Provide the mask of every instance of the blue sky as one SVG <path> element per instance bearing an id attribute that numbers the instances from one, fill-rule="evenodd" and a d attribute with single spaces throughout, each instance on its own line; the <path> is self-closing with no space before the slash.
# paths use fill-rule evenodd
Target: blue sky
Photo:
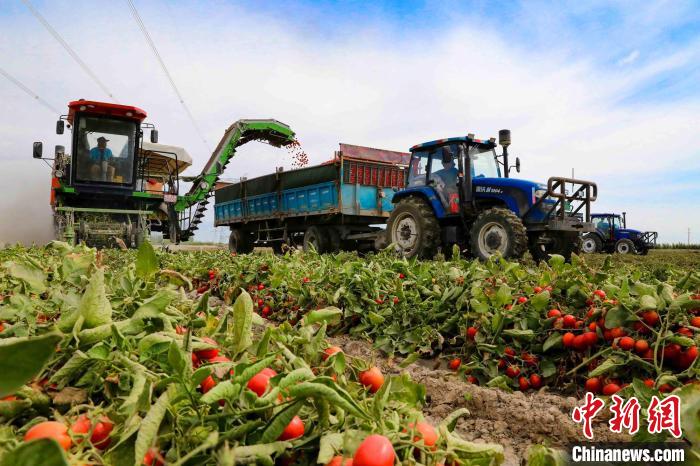
<path id="1" fill-rule="evenodd" d="M 421 141 L 473 132 L 488 138 L 506 126 L 513 131 L 512 153 L 522 158 L 524 178 L 544 180 L 549 176 L 575 174 L 599 182 L 598 210 L 626 210 L 635 226 L 659 231 L 661 241 L 684 241 L 689 227 L 700 242 L 700 21 L 700 1 L 472 2 L 193 1 L 170 2 L 133 0 L 207 140 L 214 147 L 225 128 L 238 118 L 273 117 L 294 127 L 313 163 L 329 159 L 340 141 L 403 150 Z M 123 103 L 141 106 L 159 127 L 162 142 L 186 147 L 200 169 L 209 151 L 185 115 L 130 14 L 126 2 L 37 0 L 33 4 Z M 81 97 L 103 100 L 107 97 L 42 27 L 21 1 L 0 0 L 0 66 L 62 111 L 69 100 Z M 31 141 L 42 140 L 47 147 L 67 142 L 52 133 L 56 116 L 0 76 L 0 101 L 14 111 L 0 114 L 0 155 L 4 168 L 0 175 L 8 193 L 0 202 L 0 210 L 42 221 L 48 217 L 48 171 L 29 158 Z M 267 146 L 250 145 L 243 148 L 225 173 L 227 178 L 262 175 L 292 160 Z M 30 222 L 1 222 L 0 241 L 34 238 L 47 228 Z M 200 240 L 217 237 L 212 227 L 201 229 Z"/>

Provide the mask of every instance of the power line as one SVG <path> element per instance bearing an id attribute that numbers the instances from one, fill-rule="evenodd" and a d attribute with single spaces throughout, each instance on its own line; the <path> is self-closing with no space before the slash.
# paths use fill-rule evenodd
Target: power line
<path id="1" fill-rule="evenodd" d="M 133 16 L 155 56 L 157 60 L 179 100 L 197 133 L 207 147 L 210 152 L 212 151 L 211 147 L 199 127 L 192 113 L 186 104 L 182 95 L 176 85 L 174 80 L 155 45 L 132 0 L 127 0 Z"/>
<path id="2" fill-rule="evenodd" d="M 50 110 L 55 114 L 60 114 L 61 112 L 55 108 L 45 100 L 31 90 L 31 89 L 5 71 L 4 69 L 0 68 L 0 72 L 3 76 L 41 104 Z"/>
<path id="3" fill-rule="evenodd" d="M 40 21 L 45 28 L 66 51 L 74 60 L 88 75 L 110 98 L 112 100 L 116 102 L 115 98 L 111 92 L 97 76 L 78 55 L 62 37 L 48 22 L 33 6 L 28 0 L 22 0 L 23 2 L 34 16 Z"/>

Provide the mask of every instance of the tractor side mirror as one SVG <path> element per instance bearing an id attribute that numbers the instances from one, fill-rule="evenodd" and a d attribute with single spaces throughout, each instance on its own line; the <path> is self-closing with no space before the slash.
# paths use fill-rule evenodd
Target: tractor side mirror
<path id="1" fill-rule="evenodd" d="M 152 129 L 150 133 L 150 139 L 151 143 L 158 143 L 158 130 L 154 129 Z"/>
<path id="2" fill-rule="evenodd" d="M 520 170 L 521 166 L 519 157 L 516 157 L 516 162 L 515 167 L 517 172 L 520 173 Z"/>
<path id="3" fill-rule="evenodd" d="M 56 124 L 56 134 L 60 134 L 58 135 L 64 134 L 64 127 L 65 129 L 64 121 L 62 120 L 58 120 Z"/>
<path id="4" fill-rule="evenodd" d="M 37 159 L 41 159 L 42 158 L 43 150 L 43 143 L 41 142 L 34 142 L 33 145 L 33 158 Z"/>

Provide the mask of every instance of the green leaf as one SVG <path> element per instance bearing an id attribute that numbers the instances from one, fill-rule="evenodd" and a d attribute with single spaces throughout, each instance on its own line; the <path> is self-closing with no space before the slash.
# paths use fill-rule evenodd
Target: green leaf
<path id="1" fill-rule="evenodd" d="M 532 445 L 527 452 L 527 462 L 528 466 L 566 466 L 568 463 L 564 451 L 549 448 L 543 445 Z"/>
<path id="2" fill-rule="evenodd" d="M 519 329 L 509 329 L 503 331 L 502 334 L 505 335 L 510 336 L 514 338 L 523 340 L 528 341 L 534 338 L 534 334 L 533 330 L 527 329 L 523 330 Z"/>
<path id="3" fill-rule="evenodd" d="M 265 428 L 260 441 L 263 443 L 267 443 L 278 439 L 286 427 L 299 412 L 303 404 L 302 402 L 295 402 L 276 413 Z"/>
<path id="4" fill-rule="evenodd" d="M 46 291 L 46 282 L 45 284 L 46 277 L 43 271 L 36 267 L 30 264 L 22 264 L 11 262 L 4 264 L 11 276 L 24 282 L 27 286 L 29 291 L 40 294 Z"/>
<path id="5" fill-rule="evenodd" d="M 234 354 L 239 354 L 248 348 L 252 345 L 252 325 L 253 305 L 251 297 L 246 291 L 242 291 L 236 300 L 233 307 L 233 330 L 232 334 L 233 338 L 233 350 Z"/>
<path id="6" fill-rule="evenodd" d="M 640 299 L 640 304 L 639 311 L 653 310 L 657 310 L 658 306 L 657 301 L 654 297 L 649 295 L 643 295 Z M 606 322 L 606 328 L 607 326 L 607 320 Z"/>
<path id="7" fill-rule="evenodd" d="M 623 364 L 618 358 L 614 357 L 610 357 L 589 373 L 588 377 L 596 377 L 604 374 Z"/>
<path id="8" fill-rule="evenodd" d="M 534 295 L 530 300 L 530 304 L 535 310 L 539 311 L 543 311 L 548 306 L 550 299 L 550 292 L 545 290 L 541 292 Z"/>
<path id="9" fill-rule="evenodd" d="M 201 397 L 201 401 L 206 404 L 218 402 L 219 400 L 234 399 L 240 394 L 241 388 L 240 384 L 235 384 L 230 381 L 225 381 L 219 383 Z"/>
<path id="10" fill-rule="evenodd" d="M 342 316 L 342 312 L 339 308 L 335 307 L 327 307 L 327 308 L 315 310 L 308 313 L 304 318 L 304 325 L 312 325 L 316 323 L 322 322 L 326 322 L 330 325 L 336 324 L 340 322 Z"/>
<path id="11" fill-rule="evenodd" d="M 56 441 L 51 439 L 39 439 L 27 443 L 23 443 L 13 450 L 3 456 L 0 466 L 69 466 L 62 449 Z"/>
<path id="12" fill-rule="evenodd" d="M 617 306 L 610 309 L 606 314 L 605 323 L 605 327 L 610 329 L 618 327 L 623 326 L 625 322 L 634 318 L 632 313 L 623 307 L 621 306 Z"/>
<path id="13" fill-rule="evenodd" d="M 546 378 L 550 377 L 556 374 L 557 370 L 556 366 L 552 361 L 548 359 L 544 359 L 541 363 L 540 366 L 542 371 L 542 375 L 545 379 Z"/>
<path id="14" fill-rule="evenodd" d="M 169 391 L 166 390 L 151 407 L 149 411 L 142 421 L 137 436 L 135 446 L 135 464 L 141 464 L 147 451 L 154 443 L 158 434 L 159 427 L 167 412 L 168 407 L 170 403 L 170 398 Z"/>
<path id="15" fill-rule="evenodd" d="M 112 322 L 112 310 L 111 305 L 106 295 L 104 276 L 104 270 L 98 267 L 92 275 L 90 280 L 81 299 L 78 309 L 80 315 L 84 316 L 84 321 L 83 328 L 92 328 Z"/>
<path id="16" fill-rule="evenodd" d="M 153 247 L 149 241 L 144 241 L 141 245 L 138 250 L 136 261 L 136 275 L 143 279 L 147 279 L 156 273 L 159 269 L 158 259 L 153 248 Z"/>
<path id="17" fill-rule="evenodd" d="M 60 335 L 52 333 L 36 337 L 24 337 L 0 339 L 0 374 L 0 398 L 12 394 L 23 385 L 38 375 L 52 356 L 56 353 L 56 346 L 63 339 Z"/>
<path id="18" fill-rule="evenodd" d="M 550 349 L 554 347 L 561 347 L 562 335 L 560 332 L 553 332 L 546 340 L 543 345 L 543 352 L 547 352 Z"/>
<path id="19" fill-rule="evenodd" d="M 182 377 L 184 376 L 187 370 L 188 366 L 185 354 L 183 350 L 175 340 L 172 340 L 169 347 L 168 356 L 168 361 L 170 365 L 173 369 L 176 374 Z"/>
<path id="20" fill-rule="evenodd" d="M 455 429 L 457 422 L 460 418 L 465 416 L 469 416 L 471 414 L 467 408 L 461 408 L 449 414 L 441 423 L 440 426 L 444 426 L 447 431 L 451 432 Z"/>

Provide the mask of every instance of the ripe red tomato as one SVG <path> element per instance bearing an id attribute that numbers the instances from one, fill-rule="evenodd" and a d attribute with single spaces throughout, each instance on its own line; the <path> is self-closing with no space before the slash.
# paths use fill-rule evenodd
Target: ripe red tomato
<path id="1" fill-rule="evenodd" d="M 613 338 L 613 339 L 618 338 L 620 338 L 626 335 L 626 334 L 625 330 L 621 327 L 616 327 L 612 329 L 611 330 L 611 334 Z"/>
<path id="2" fill-rule="evenodd" d="M 533 289 L 534 292 L 537 293 L 541 293 L 543 290 L 543 288 L 539 286 L 535 286 Z"/>
<path id="3" fill-rule="evenodd" d="M 600 289 L 596 289 L 593 294 L 597 297 L 601 299 L 605 299 L 606 297 L 606 292 Z"/>
<path id="4" fill-rule="evenodd" d="M 321 359 L 326 360 L 330 357 L 337 353 L 341 353 L 343 352 L 341 348 L 337 346 L 332 346 L 326 349 L 325 349 Z"/>
<path id="5" fill-rule="evenodd" d="M 274 370 L 270 368 L 264 368 L 259 372 L 271 378 L 277 375 L 277 372 Z"/>
<path id="6" fill-rule="evenodd" d="M 576 324 L 576 317 L 570 314 L 568 314 L 563 316 L 563 324 L 565 328 L 574 328 Z"/>
<path id="7" fill-rule="evenodd" d="M 548 318 L 559 317 L 562 315 L 560 310 L 556 309 L 550 309 L 547 314 Z"/>
<path id="8" fill-rule="evenodd" d="M 389 439 L 381 435 L 374 434 L 367 437 L 358 447 L 353 458 L 353 466 L 393 466 L 395 459 L 395 452 Z"/>
<path id="9" fill-rule="evenodd" d="M 263 317 L 267 318 L 271 313 L 272 312 L 270 307 L 268 306 L 264 306 L 261 312 L 262 317 Z"/>
<path id="10" fill-rule="evenodd" d="M 654 357 L 654 351 L 650 348 L 641 355 L 642 359 L 652 361 Z"/>
<path id="11" fill-rule="evenodd" d="M 508 359 L 513 359 L 513 358 L 515 355 L 516 354 L 514 349 L 510 347 L 506 347 L 504 350 L 504 354 L 506 355 Z"/>
<path id="12" fill-rule="evenodd" d="M 507 363 L 504 359 L 500 359 L 498 363 L 498 368 L 501 369 L 505 368 L 507 364 Z"/>
<path id="13" fill-rule="evenodd" d="M 522 352 L 521 358 L 527 365 L 532 366 L 537 366 L 538 361 L 537 357 L 530 354 L 526 352 Z"/>
<path id="14" fill-rule="evenodd" d="M 596 332 L 594 331 L 589 331 L 583 334 L 584 338 L 585 336 L 586 344 L 589 346 L 594 346 L 598 341 L 598 336 Z"/>
<path id="15" fill-rule="evenodd" d="M 655 311 L 650 310 L 648 311 L 643 312 L 642 317 L 644 321 L 648 326 L 652 327 L 656 325 L 659 321 L 660 319 L 658 313 Z"/>
<path id="16" fill-rule="evenodd" d="M 645 385 L 651 388 L 654 388 L 655 384 L 655 381 L 652 379 L 645 379 L 643 382 Z"/>
<path id="17" fill-rule="evenodd" d="M 467 377 L 467 381 L 472 384 L 478 385 L 479 383 L 478 379 L 475 376 L 471 375 Z"/>
<path id="18" fill-rule="evenodd" d="M 635 341 L 633 338 L 625 336 L 619 339 L 618 344 L 620 348 L 626 351 L 628 351 L 635 347 Z"/>
<path id="19" fill-rule="evenodd" d="M 0 332 L 3 332 L 4 330 L 4 326 L 2 322 L 0 322 Z"/>
<path id="20" fill-rule="evenodd" d="M 414 436 L 413 440 L 416 444 L 422 440 L 423 444 L 427 447 L 434 447 L 438 439 L 438 435 L 435 430 L 433 426 L 425 422 L 418 422 L 415 426 L 415 431 L 417 435 Z M 414 430 L 414 423 L 409 423 L 408 428 Z"/>
<path id="21" fill-rule="evenodd" d="M 576 335 L 573 341 L 573 347 L 575 350 L 580 352 L 585 351 L 588 346 L 588 340 L 586 336 L 582 334 L 578 334 L 580 335 Z"/>
<path id="22" fill-rule="evenodd" d="M 217 383 L 214 378 L 210 375 L 208 377 L 203 380 L 200 384 L 200 386 L 202 393 L 206 393 L 217 385 Z"/>
<path id="23" fill-rule="evenodd" d="M 563 335 L 562 340 L 564 347 L 569 348 L 573 347 L 575 338 L 576 337 L 573 333 L 569 332 L 568 332 Z"/>
<path id="24" fill-rule="evenodd" d="M 400 279 L 404 279 L 405 277 L 406 276 L 402 273 L 399 273 L 398 278 Z"/>
<path id="25" fill-rule="evenodd" d="M 672 391 L 673 391 L 673 387 L 669 384 L 663 384 L 657 389 L 662 393 L 668 393 Z"/>
<path id="26" fill-rule="evenodd" d="M 159 451 L 155 447 L 151 447 L 146 453 L 143 460 L 143 464 L 149 466 L 164 466 L 164 461 Z"/>
<path id="27" fill-rule="evenodd" d="M 304 283 L 308 283 L 310 280 L 310 278 L 308 277 L 304 277 L 302 281 Z"/>
<path id="28" fill-rule="evenodd" d="M 369 388 L 370 393 L 376 393 L 382 386 L 384 382 L 384 377 L 379 368 L 375 366 L 366 371 L 360 372 L 359 376 L 359 380 L 361 384 Z"/>
<path id="29" fill-rule="evenodd" d="M 634 349 L 636 353 L 641 354 L 645 353 L 649 348 L 649 344 L 646 340 L 640 339 L 635 342 Z"/>
<path id="30" fill-rule="evenodd" d="M 472 341 L 476 339 L 475 338 L 478 332 L 478 330 L 476 327 L 472 326 L 467 329 L 467 338 Z"/>
<path id="31" fill-rule="evenodd" d="M 600 393 L 602 386 L 601 380 L 597 377 L 593 377 L 588 379 L 585 383 L 585 387 L 586 391 L 591 392 L 596 394 Z"/>
<path id="32" fill-rule="evenodd" d="M 610 396 L 616 393 L 621 390 L 621 387 L 615 383 L 609 383 L 603 387 L 603 392 L 602 390 L 603 395 L 608 396 Z"/>
<path id="33" fill-rule="evenodd" d="M 690 319 L 690 325 L 693 327 L 700 328 L 700 316 L 696 316 Z"/>
<path id="34" fill-rule="evenodd" d="M 530 385 L 531 385 L 533 389 L 539 389 L 542 385 L 542 381 L 541 377 L 537 374 L 532 374 L 529 379 Z"/>
<path id="35" fill-rule="evenodd" d="M 520 373 L 520 369 L 517 365 L 512 365 L 507 368 L 505 373 L 508 377 L 513 378 L 517 377 Z"/>
<path id="36" fill-rule="evenodd" d="M 71 432 L 78 434 L 87 434 L 90 430 L 91 426 L 91 422 L 85 414 L 81 414 L 76 420 L 70 427 Z"/>
<path id="37" fill-rule="evenodd" d="M 186 333 L 187 329 L 186 327 L 180 325 L 176 325 L 175 330 L 178 335 L 183 335 Z"/>
<path id="38" fill-rule="evenodd" d="M 345 458 L 341 456 L 335 456 L 331 461 L 326 464 L 326 466 L 353 466 L 353 459 L 351 458 Z"/>
<path id="39" fill-rule="evenodd" d="M 268 373 L 264 373 L 265 369 L 261 371 L 250 379 L 247 384 L 247 388 L 248 388 L 257 394 L 259 397 L 263 395 L 267 389 L 269 384 L 269 379 L 273 376 Z"/>
<path id="40" fill-rule="evenodd" d="M 257 286 L 258 291 L 259 290 L 263 290 L 265 289 L 265 285 L 263 283 L 259 283 Z"/>
<path id="41" fill-rule="evenodd" d="M 588 325 L 588 329 L 593 332 L 596 332 L 597 328 L 597 324 L 594 322 L 592 322 Z"/>
<path id="42" fill-rule="evenodd" d="M 522 296 L 517 299 L 518 304 L 523 304 L 527 302 L 529 300 L 526 297 Z"/>
<path id="43" fill-rule="evenodd" d="M 278 440 L 290 440 L 298 438 L 303 436 L 305 427 L 303 422 L 299 416 L 295 416 L 285 428 L 280 436 Z"/>
<path id="44" fill-rule="evenodd" d="M 56 440 L 65 451 L 69 450 L 72 444 L 72 441 L 68 433 L 68 427 L 60 422 L 54 421 L 45 421 L 31 427 L 26 433 L 24 437 L 24 442 L 42 438 L 50 438 Z"/>
<path id="45" fill-rule="evenodd" d="M 449 364 L 450 369 L 454 371 L 458 370 L 461 365 L 461 359 L 457 358 L 455 358 L 451 360 Z"/>
<path id="46" fill-rule="evenodd" d="M 398 304 L 400 300 L 399 299 L 398 297 L 394 297 L 393 300 L 393 304 Z"/>
<path id="47" fill-rule="evenodd" d="M 92 434 L 90 438 L 91 443 L 97 448 L 101 450 L 104 450 L 108 448 L 111 442 L 109 436 L 113 429 L 114 425 L 110 419 L 106 416 L 102 416 L 93 429 Z"/>
<path id="48" fill-rule="evenodd" d="M 530 383 L 527 377 L 523 376 L 521 376 L 518 381 L 520 390 L 522 391 L 526 391 L 530 389 Z"/>
<path id="49" fill-rule="evenodd" d="M 1 398 L 0 401 L 16 401 L 18 398 L 14 395 L 8 395 L 8 396 Z"/>
<path id="50" fill-rule="evenodd" d="M 204 349 L 195 352 L 196 356 L 200 359 L 209 359 L 213 358 L 217 356 L 220 351 L 216 348 Z M 204 342 L 214 346 L 218 346 L 216 341 L 208 337 L 203 337 L 202 340 Z"/>

